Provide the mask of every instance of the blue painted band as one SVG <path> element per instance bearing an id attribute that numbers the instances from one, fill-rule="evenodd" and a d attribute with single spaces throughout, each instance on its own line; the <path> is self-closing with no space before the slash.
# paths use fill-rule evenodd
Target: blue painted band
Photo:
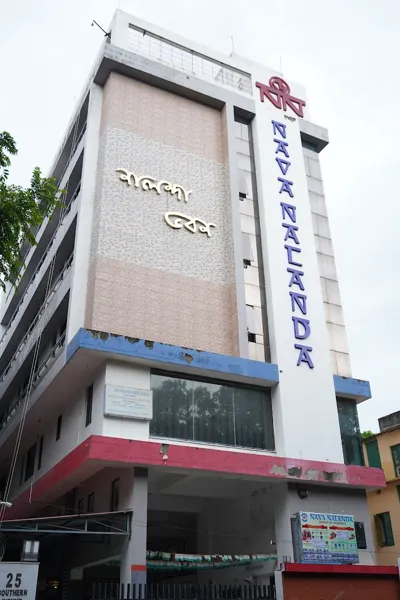
<path id="1" fill-rule="evenodd" d="M 81 328 L 67 346 L 66 357 L 68 362 L 80 348 L 116 354 L 142 359 L 156 363 L 162 363 L 213 371 L 217 373 L 241 375 L 250 379 L 264 380 L 276 385 L 279 381 L 279 371 L 277 365 L 258 361 L 206 352 L 198 351 L 156 342 L 151 342 L 96 332 Z M 368 381 L 342 377 L 333 375 L 336 395 L 351 398 L 358 401 L 365 400 L 371 397 L 370 385 Z"/>
<path id="2" fill-rule="evenodd" d="M 195 350 L 162 343 L 92 331 L 81 328 L 67 346 L 66 357 L 68 362 L 80 348 L 121 355 L 148 361 L 161 367 L 162 363 L 171 365 L 204 370 L 227 375 L 236 375 L 250 379 L 263 380 L 273 385 L 278 383 L 279 379 L 278 366 L 274 364 L 237 357 Z"/>
<path id="3" fill-rule="evenodd" d="M 371 398 L 371 390 L 369 381 L 362 380 L 334 375 L 334 379 L 335 391 L 336 395 L 353 399 L 359 401 L 366 400 Z"/>

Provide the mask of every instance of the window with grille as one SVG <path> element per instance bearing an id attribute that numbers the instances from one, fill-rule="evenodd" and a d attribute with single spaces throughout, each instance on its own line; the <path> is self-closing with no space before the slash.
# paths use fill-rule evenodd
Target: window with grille
<path id="1" fill-rule="evenodd" d="M 383 512 L 385 513 L 375 514 L 375 524 L 378 544 L 382 547 L 394 545 L 394 537 L 391 523 L 390 512 Z"/>

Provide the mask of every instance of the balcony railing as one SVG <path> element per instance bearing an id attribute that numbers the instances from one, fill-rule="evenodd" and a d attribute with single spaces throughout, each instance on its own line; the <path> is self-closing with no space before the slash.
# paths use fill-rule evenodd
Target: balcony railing
<path id="1" fill-rule="evenodd" d="M 32 322 L 20 343 L 9 362 L 5 368 L 0 378 L 0 383 L 2 383 L 18 356 L 33 333 L 42 317 L 45 313 L 47 307 L 55 293 L 60 286 L 71 266 L 73 261 L 73 255 L 70 255 L 60 273 L 53 284 L 47 298 L 39 310 L 35 318 Z"/>
<path id="2" fill-rule="evenodd" d="M 19 301 L 9 321 L 0 341 L 0 349 L 9 329 L 17 314 L 24 300 L 29 288 L 35 279 L 45 260 L 48 254 L 60 228 L 71 209 L 73 203 L 79 194 L 81 185 L 81 183 L 79 182 L 67 206 L 65 207 L 63 215 L 59 222 L 55 231 L 41 258 L 26 287 L 24 292 Z M 12 286 L 8 294 L 7 300 L 11 292 L 16 289 Z"/>
<path id="3" fill-rule="evenodd" d="M 66 332 L 63 332 L 57 340 L 55 344 L 38 366 L 33 376 L 32 382 L 31 393 L 37 386 L 41 380 L 60 355 L 65 345 L 66 336 Z M 28 390 L 29 382 L 20 393 L 17 401 L 6 414 L 0 424 L 0 431 L 4 428 L 20 407 L 26 397 Z"/>
<path id="4" fill-rule="evenodd" d="M 59 184 L 60 185 L 63 178 L 67 170 L 73 156 L 82 138 L 86 131 L 87 123 L 86 121 L 79 132 L 77 138 L 71 149 L 70 156 L 66 163 L 64 168 L 58 180 Z"/>
<path id="5" fill-rule="evenodd" d="M 188 72 L 197 77 L 204 79 L 230 87 L 252 96 L 252 83 L 250 74 L 213 59 L 180 45 L 130 24 L 128 36 L 128 49 L 134 52 L 151 57 L 174 68 Z"/>

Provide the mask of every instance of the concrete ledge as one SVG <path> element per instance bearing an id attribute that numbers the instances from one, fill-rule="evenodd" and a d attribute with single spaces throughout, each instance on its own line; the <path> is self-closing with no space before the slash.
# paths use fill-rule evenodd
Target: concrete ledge
<path id="1" fill-rule="evenodd" d="M 329 138 L 327 129 L 312 123 L 304 119 L 299 119 L 299 122 L 301 137 L 302 140 L 316 146 L 316 150 L 319 154 L 329 143 Z"/>
<path id="2" fill-rule="evenodd" d="M 110 44 L 106 44 L 103 57 L 94 74 L 94 83 L 104 86 L 111 72 L 117 72 L 123 75 L 140 80 L 144 82 L 201 103 L 220 109 L 226 104 L 231 104 L 240 108 L 253 115 L 255 114 L 255 102 L 253 97 L 218 84 L 211 81 L 204 80 L 188 72 L 180 71 L 155 60 Z"/>
<path id="3" fill-rule="evenodd" d="M 346 398 L 356 400 L 357 402 L 361 402 L 371 398 L 371 392 L 370 383 L 367 381 L 358 379 L 343 377 L 334 374 L 334 379 L 335 391 L 336 395 Z"/>
<path id="4" fill-rule="evenodd" d="M 161 441 L 144 441 L 93 435 L 82 442 L 17 497 L 13 499 L 12 507 L 6 513 L 7 519 L 26 518 L 38 510 L 35 501 L 51 503 L 69 490 L 106 467 L 129 467 L 136 466 L 161 468 L 166 472 L 170 471 L 198 477 L 208 477 L 210 473 L 240 479 L 244 478 L 266 483 L 293 482 L 312 485 L 374 489 L 386 486 L 382 469 L 287 458 L 265 453 L 240 452 L 229 447 L 210 448 L 199 445 L 176 444 L 166 438 Z M 164 444 L 168 445 L 168 460 L 164 459 L 161 449 Z"/>
<path id="5" fill-rule="evenodd" d="M 145 363 L 154 368 L 162 368 L 176 372 L 198 374 L 208 377 L 212 377 L 266 387 L 275 386 L 279 380 L 278 366 L 274 364 L 192 349 L 146 340 L 93 331 L 84 329 L 80 329 L 67 347 L 67 362 L 81 349 L 105 353 L 111 356 L 119 355 L 137 362 Z"/>

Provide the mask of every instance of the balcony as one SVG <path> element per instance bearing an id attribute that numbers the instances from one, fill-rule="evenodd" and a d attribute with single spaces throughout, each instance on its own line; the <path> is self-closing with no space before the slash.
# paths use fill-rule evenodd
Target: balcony
<path id="1" fill-rule="evenodd" d="M 16 287 L 11 285 L 7 295 L 3 314 L 1 318 L 1 324 L 8 326 L 15 317 L 20 307 L 22 298 L 34 280 L 60 229 L 68 218 L 68 216 L 71 211 L 80 192 L 81 181 L 83 162 L 83 146 L 81 143 L 81 151 L 76 161 L 68 164 L 68 168 L 72 169 L 69 174 L 67 195 L 64 200 L 64 205 L 56 208 L 51 218 L 44 221 L 36 236 L 37 246 L 26 248 L 24 244 L 20 251 L 24 257 L 25 263 L 19 274 L 20 278 Z"/>
<path id="2" fill-rule="evenodd" d="M 58 338 L 52 347 L 41 360 L 34 372 L 31 381 L 27 383 L 14 400 L 14 402 L 10 403 L 1 420 L 0 421 L 0 432 L 5 429 L 10 422 L 20 409 L 28 393 L 31 394 L 39 384 L 45 375 L 56 361 L 64 349 L 66 336 L 65 330 Z"/>
<path id="3" fill-rule="evenodd" d="M 28 316 L 29 307 L 36 294 L 42 289 L 42 294 L 46 285 L 45 278 L 54 255 L 59 255 L 63 263 L 73 250 L 77 208 L 75 201 L 79 195 L 80 191 L 80 183 L 72 195 L 69 204 L 66 206 L 64 214 L 57 226 L 51 239 L 43 252 L 37 265 L 19 298 L 13 312 L 9 318 L 6 328 L 0 340 L 0 365 L 5 352 L 18 329 L 24 329 L 24 316 Z M 39 310 L 40 306 L 36 304 L 35 311 Z M 26 323 L 26 327 L 29 327 L 30 323 Z M 61 256 L 64 251 L 64 260 Z"/>
<path id="4" fill-rule="evenodd" d="M 67 277 L 72 265 L 73 259 L 73 255 L 70 255 L 65 264 L 61 272 L 57 277 L 50 290 L 46 299 L 40 308 L 35 317 L 18 346 L 7 365 L 1 374 L 0 379 L 0 384 L 2 384 L 8 374 L 11 370 L 17 359 L 21 356 L 23 351 L 27 352 L 27 349 L 30 345 L 32 338 L 39 328 L 39 324 L 43 328 L 58 304 L 57 297 L 54 303 L 53 300 L 60 288 L 64 287 L 63 293 L 60 294 L 63 298 L 70 285 L 70 281 Z"/>

